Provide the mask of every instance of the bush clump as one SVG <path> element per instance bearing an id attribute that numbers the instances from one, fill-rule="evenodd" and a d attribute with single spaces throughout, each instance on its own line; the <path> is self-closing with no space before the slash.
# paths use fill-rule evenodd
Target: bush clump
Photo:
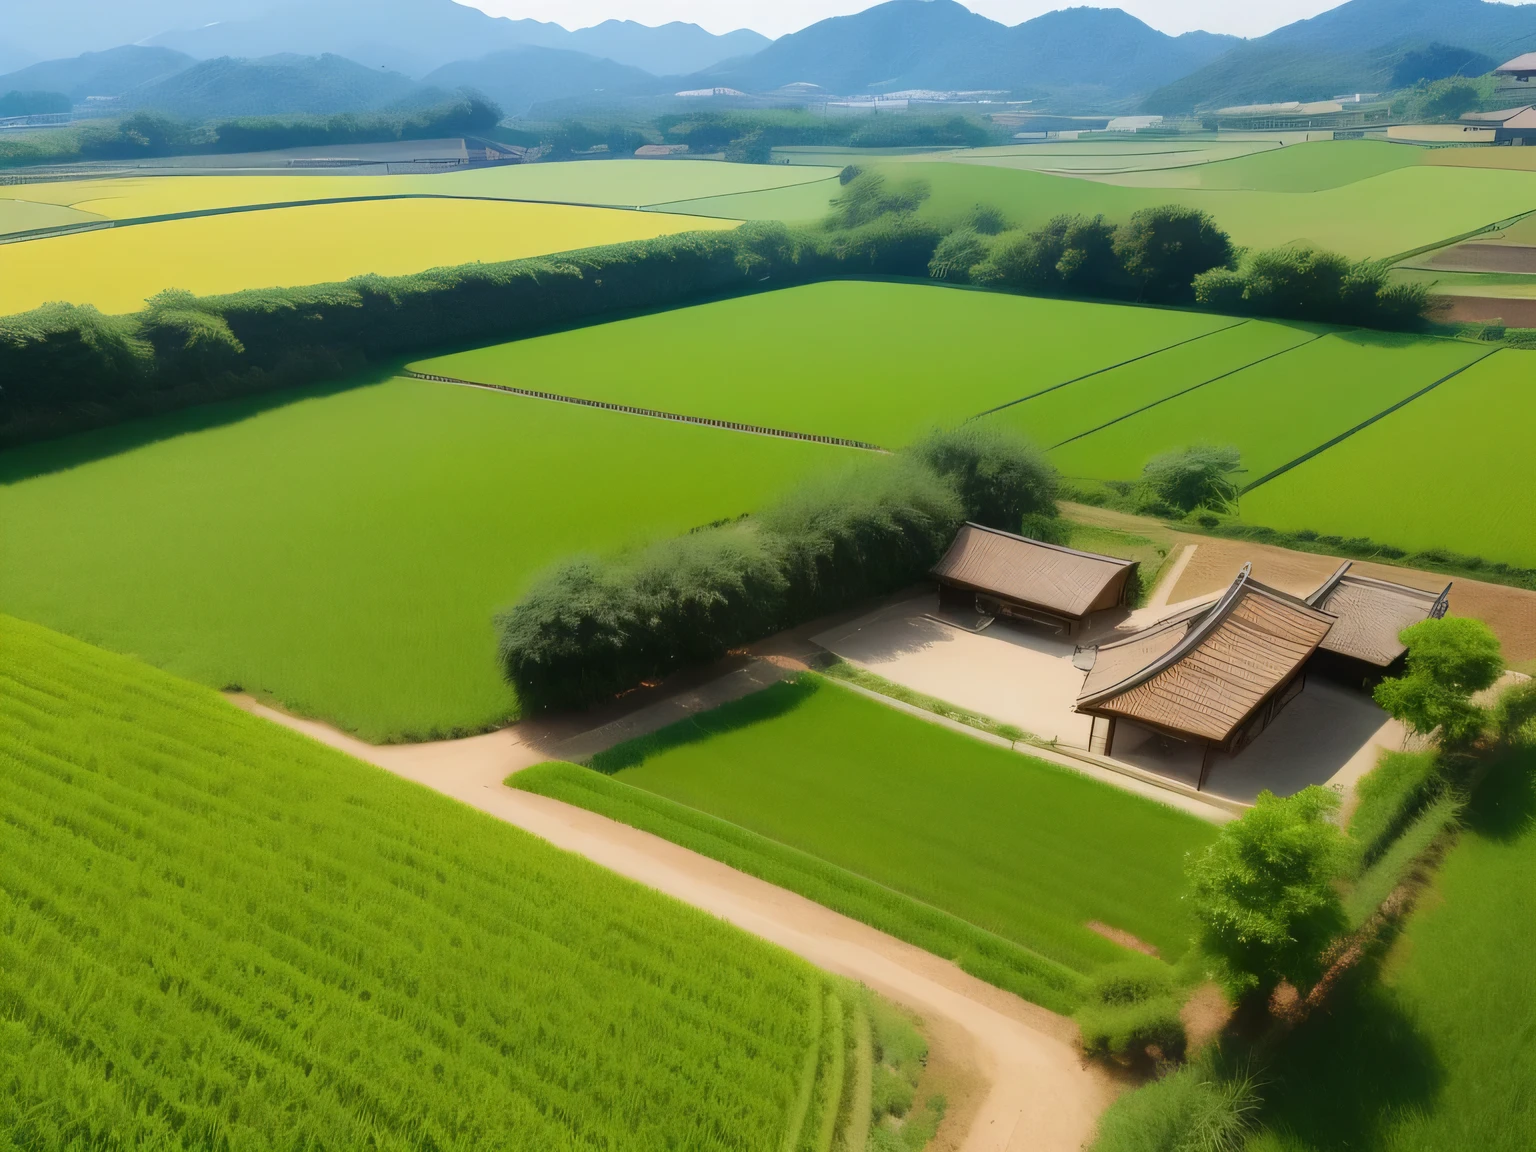
<path id="1" fill-rule="evenodd" d="M 909 449 L 910 453 L 955 486 L 965 507 L 967 520 L 1009 532 L 1019 532 L 1026 516 L 1037 526 L 1057 520 L 1058 476 L 1054 468 L 1033 445 L 995 425 L 974 420 L 959 427 L 932 431 Z"/>
<path id="2" fill-rule="evenodd" d="M 1429 303 L 1427 286 L 1389 282 L 1389 267 L 1374 261 L 1351 262 L 1344 257 L 1306 244 L 1259 252 L 1248 259 L 1239 271 L 1224 266 L 1198 274 L 1192 282 L 1197 303 L 1219 311 L 1391 329 L 1413 329 L 1419 327 Z"/>
<path id="3" fill-rule="evenodd" d="M 929 197 L 931 189 L 925 181 L 915 180 L 892 186 L 881 172 L 861 171 L 843 187 L 843 191 L 832 201 L 832 209 L 823 226 L 829 230 L 857 228 L 884 216 L 914 213 Z"/>
<path id="4" fill-rule="evenodd" d="M 1090 979 L 1085 1001 L 1075 1014 L 1086 1054 L 1127 1064 L 1151 1058 L 1164 1061 L 1182 1060 L 1188 1043 L 1180 1012 L 1180 1004 L 1171 972 L 1153 963 L 1129 961 L 1103 968 Z"/>
<path id="5" fill-rule="evenodd" d="M 1380 856 L 1415 815 L 1444 791 L 1447 784 L 1437 752 L 1385 752 L 1376 767 L 1356 784 L 1358 802 L 1349 822 L 1348 833 L 1360 846 L 1362 863 L 1368 866 Z"/>
<path id="6" fill-rule="evenodd" d="M 1171 1073 L 1135 1091 L 1122 1096 L 1103 1114 L 1091 1152 L 1235 1152 L 1244 1147 L 1255 1125 L 1261 1104 L 1256 1080 L 1251 1075 L 1219 1076 L 1207 1068 L 1186 1067 Z"/>
<path id="7" fill-rule="evenodd" d="M 1242 472 L 1240 451 L 1235 447 L 1199 444 L 1161 454 L 1145 464 L 1140 482 L 1143 510 L 1183 516 L 1199 508 L 1229 510 L 1235 503 L 1239 493 L 1237 478 Z"/>

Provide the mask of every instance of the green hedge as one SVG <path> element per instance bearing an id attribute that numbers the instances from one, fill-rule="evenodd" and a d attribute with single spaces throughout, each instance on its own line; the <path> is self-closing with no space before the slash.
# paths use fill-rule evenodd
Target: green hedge
<path id="1" fill-rule="evenodd" d="M 936 227 L 910 218 L 883 218 L 862 229 L 841 233 L 793 232 L 777 224 L 748 225 L 734 231 L 691 233 L 525 260 L 444 268 L 402 277 L 365 276 L 339 283 L 203 297 L 172 291 L 156 296 L 145 311 L 126 317 L 106 317 L 92 307 L 56 304 L 0 321 L 0 448 L 194 403 L 332 378 L 373 362 L 465 343 L 510 339 L 618 313 L 682 305 L 699 299 L 845 275 L 923 276 L 940 237 Z"/>
<path id="2" fill-rule="evenodd" d="M 1349 821 L 1349 834 L 1360 846 L 1362 864 L 1368 866 L 1383 854 L 1405 827 L 1424 807 L 1443 793 L 1447 784 L 1440 765 L 1440 754 L 1436 749 L 1417 753 L 1385 752 L 1373 770 L 1360 779 L 1356 787 L 1358 803 Z"/>

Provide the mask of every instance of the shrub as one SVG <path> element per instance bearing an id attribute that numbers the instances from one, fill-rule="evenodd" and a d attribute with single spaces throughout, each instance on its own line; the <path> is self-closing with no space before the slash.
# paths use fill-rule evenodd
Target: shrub
<path id="1" fill-rule="evenodd" d="M 1002 211 L 994 206 L 978 204 L 973 207 L 964 225 L 982 235 L 993 236 L 1004 232 L 1008 227 L 1008 222 Z"/>
<path id="2" fill-rule="evenodd" d="M 1266 789 L 1244 816 L 1223 826 L 1216 841 L 1188 863 L 1191 904 L 1202 950 L 1216 962 L 1223 982 L 1236 994 L 1270 991 L 1283 978 L 1304 993 L 1321 974 L 1321 958 L 1346 922 L 1335 882 L 1349 871 L 1352 852 L 1330 818 L 1340 803 L 1335 793 L 1311 785 L 1290 798 L 1280 799 Z"/>
<path id="3" fill-rule="evenodd" d="M 1200 507 L 1228 508 L 1235 502 L 1239 491 L 1235 478 L 1242 472 L 1240 451 L 1235 447 L 1198 444 L 1193 446 L 1168 452 L 1155 457 L 1144 466 L 1140 486 L 1153 500 L 1184 515 Z"/>
<path id="4" fill-rule="evenodd" d="M 1182 1060 L 1187 1042 L 1171 972 L 1152 962 L 1129 961 L 1104 967 L 1090 979 L 1084 1003 L 1075 1014 L 1081 1034 L 1084 1051 L 1091 1056 L 1110 1058 L 1123 1063 L 1144 1059 L 1152 1047 L 1165 1060 Z"/>
<path id="5" fill-rule="evenodd" d="M 1470 697 L 1491 687 L 1502 673 L 1504 666 L 1498 639 L 1483 622 L 1467 618 L 1428 619 L 1403 630 L 1399 637 L 1407 647 L 1406 671 L 1402 677 L 1384 679 L 1375 689 L 1375 699 L 1384 709 L 1418 733 L 1427 736 L 1438 732 L 1442 743 L 1453 748 L 1476 739 L 1486 725 L 1489 714 Z"/>
<path id="6" fill-rule="evenodd" d="M 1030 442 L 991 423 L 973 421 L 952 429 L 935 430 L 914 444 L 908 452 L 953 484 L 961 499 L 966 520 L 1003 530 L 1018 533 L 1026 516 L 1054 520 L 1058 514 L 1056 499 L 1059 480 L 1055 469 Z"/>
<path id="7" fill-rule="evenodd" d="M 1182 1068 L 1116 1100 L 1102 1116 L 1091 1152 L 1236 1152 L 1245 1146 L 1260 1107 L 1257 1081 L 1250 1075 L 1219 1077 L 1206 1068 Z"/>
<path id="8" fill-rule="evenodd" d="M 1232 267 L 1236 259 L 1229 235 L 1206 213 L 1173 204 L 1137 211 L 1115 234 L 1114 249 L 1138 299 L 1163 303 L 1179 303 L 1194 299 L 1194 278 L 1210 270 Z"/>
<path id="9" fill-rule="evenodd" d="M 1018 534 L 1047 543 L 1066 546 L 1072 543 L 1072 524 L 1057 515 L 1041 512 L 1024 514 L 1017 530 Z"/>
<path id="10" fill-rule="evenodd" d="M 972 268 L 984 260 L 988 252 L 987 244 L 979 233 L 968 228 L 962 228 L 947 235 L 939 243 L 929 264 L 928 272 L 931 277 L 959 283 L 969 283 Z"/>
<path id="11" fill-rule="evenodd" d="M 1427 285 L 1388 283 L 1389 266 L 1371 261 L 1352 263 L 1343 256 L 1308 245 L 1295 245 L 1256 253 L 1239 272 L 1223 265 L 1194 277 L 1193 287 L 1195 302 L 1215 310 L 1392 329 L 1409 329 L 1419 325 L 1430 301 Z"/>
<path id="12" fill-rule="evenodd" d="M 1510 686 L 1502 693 L 1491 712 L 1493 727 L 1500 740 L 1506 744 L 1525 743 L 1536 741 L 1536 680 L 1527 680 Z"/>
<path id="13" fill-rule="evenodd" d="M 944 552 L 964 518 L 964 505 L 949 482 L 914 459 L 899 457 L 807 483 L 760 516 L 760 529 L 774 540 L 786 582 L 787 619 L 797 623 L 903 587 L 922 578 Z"/>
<path id="14" fill-rule="evenodd" d="M 1061 215 L 1031 232 L 1004 237 L 972 276 L 979 283 L 1045 292 L 1068 292 L 1080 295 L 1113 295 L 1123 293 L 1122 271 L 1114 246 L 1115 229 L 1100 216 L 1092 217 Z"/>

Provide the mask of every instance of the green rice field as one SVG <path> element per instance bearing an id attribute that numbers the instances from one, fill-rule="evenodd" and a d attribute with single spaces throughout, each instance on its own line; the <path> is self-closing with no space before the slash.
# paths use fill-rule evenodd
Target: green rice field
<path id="1" fill-rule="evenodd" d="M 897 447 L 936 423 L 955 422 L 1075 377 L 1231 326 L 1233 319 L 1205 314 L 1035 298 L 924 285 L 835 281 L 685 308 L 417 362 L 410 367 L 429 373 Z"/>
<path id="2" fill-rule="evenodd" d="M 1341 331 L 1322 335 L 1244 370 L 1192 389 L 1127 417 L 1107 407 L 1098 410 L 1105 420 L 1118 421 L 1059 446 L 1050 455 L 1065 475 L 1097 479 L 1133 479 L 1156 453 L 1200 441 L 1237 445 L 1251 481 L 1285 465 L 1488 353 L 1473 343 L 1364 331 Z"/>
<path id="3" fill-rule="evenodd" d="M 834 682 L 808 675 L 601 755 L 593 765 L 630 785 L 730 822 L 934 906 L 1083 973 L 1125 955 L 1122 949 L 1085 927 L 1092 919 L 1132 933 L 1175 961 L 1187 948 L 1191 928 L 1180 906 L 1184 854 L 1213 840 L 1216 828 L 1192 816 L 900 712 Z"/>
<path id="4" fill-rule="evenodd" d="M 789 1129 L 821 1124 L 813 1095 L 837 1112 L 843 1065 L 844 985 L 759 940 L 468 808 L 237 710 L 209 690 L 29 624 L 0 616 L 0 947 L 0 1131 L 8 1148 L 278 1148 L 735 1149 L 768 1152 L 798 1145 Z"/>
<path id="5" fill-rule="evenodd" d="M 1381 985 L 1348 987 L 1285 1043 L 1280 1063 L 1267 1069 L 1267 1133 L 1249 1144 L 1253 1152 L 1343 1152 L 1347 1149 L 1434 1152 L 1450 1149 L 1525 1152 L 1533 1146 L 1536 1118 L 1536 983 L 1531 980 L 1528 959 L 1536 945 L 1536 822 L 1536 794 L 1533 790 L 1536 754 L 1527 749 L 1508 755 L 1481 787 L 1467 813 L 1468 828 L 1445 860 L 1383 965 Z"/>
<path id="6" fill-rule="evenodd" d="M 515 716 L 517 704 L 496 663 L 492 613 L 513 601 L 537 570 L 576 553 L 617 549 L 756 509 L 811 471 L 840 466 L 850 450 L 670 423 L 386 375 L 347 387 L 212 406 L 0 454 L 0 609 L 147 661 L 213 687 L 239 686 L 300 713 L 326 718 L 373 740 L 420 738 L 485 729 Z"/>
<path id="7" fill-rule="evenodd" d="M 1361 535 L 1409 549 L 1443 547 L 1507 562 L 1536 566 L 1536 504 L 1532 500 L 1532 445 L 1536 443 L 1536 353 L 1503 349 L 1440 388 L 1242 497 L 1243 518 L 1285 530 L 1310 529 L 1324 534 Z"/>

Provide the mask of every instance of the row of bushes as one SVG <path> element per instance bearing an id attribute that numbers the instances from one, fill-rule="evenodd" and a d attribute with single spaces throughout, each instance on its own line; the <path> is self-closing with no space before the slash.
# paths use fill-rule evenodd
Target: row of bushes
<path id="1" fill-rule="evenodd" d="M 1036 230 L 999 231 L 996 211 L 980 206 L 969 221 L 945 235 L 928 269 L 933 278 L 1015 290 L 1169 304 L 1195 304 L 1218 311 L 1399 330 L 1419 327 L 1430 302 L 1426 286 L 1389 283 L 1387 265 L 1367 261 L 1357 262 L 1303 244 L 1243 256 L 1209 214 L 1174 204 L 1134 212 L 1128 221 L 1117 225 L 1100 216 L 1061 215 Z M 866 189 L 865 203 L 876 198 Z"/>
<path id="2" fill-rule="evenodd" d="M 374 361 L 437 349 L 453 344 L 515 338 L 619 312 L 676 306 L 703 298 L 844 275 L 922 276 L 940 235 L 934 226 L 914 219 L 884 217 L 860 229 L 834 234 L 792 231 L 777 224 L 748 225 L 734 231 L 694 233 L 505 263 L 468 265 L 397 277 L 365 276 L 347 282 L 204 297 L 171 290 L 152 299 L 145 311 L 129 316 L 105 316 L 92 307 L 57 304 L 0 320 L 0 447 L 208 400 L 334 378 Z"/>
<path id="3" fill-rule="evenodd" d="M 1027 516 L 1055 516 L 1055 473 L 1031 447 L 999 429 L 967 424 L 963 429 L 935 433 L 897 456 L 871 459 L 849 473 L 808 482 L 757 516 L 659 543 L 618 559 L 575 558 L 550 571 L 497 620 L 500 658 L 522 705 L 532 711 L 591 705 L 686 666 L 705 663 L 764 635 L 910 585 L 928 573 L 965 519 L 1016 530 Z"/>

